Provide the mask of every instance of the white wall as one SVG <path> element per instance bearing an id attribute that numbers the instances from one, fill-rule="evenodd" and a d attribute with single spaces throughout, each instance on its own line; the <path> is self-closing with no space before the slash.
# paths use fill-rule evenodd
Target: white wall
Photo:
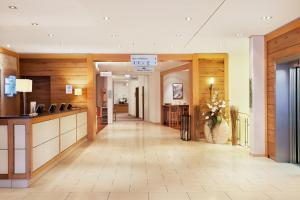
<path id="1" fill-rule="evenodd" d="M 128 100 L 129 94 L 129 83 L 127 86 L 126 82 L 118 82 L 114 81 L 114 104 L 118 104 L 119 103 L 119 99 L 122 98 L 127 98 Z"/>
<path id="2" fill-rule="evenodd" d="M 181 72 L 176 72 L 165 75 L 163 79 L 164 95 L 163 99 L 163 103 L 179 104 L 183 104 L 184 103 L 189 104 L 189 92 L 190 94 L 189 87 L 189 71 L 179 71 Z M 172 84 L 174 83 L 182 83 L 183 85 L 183 99 L 181 100 L 173 100 L 173 91 Z"/>
<path id="3" fill-rule="evenodd" d="M 149 75 L 148 80 L 149 90 L 148 95 L 149 95 L 148 99 L 149 103 L 149 109 L 148 120 L 151 122 L 156 123 L 160 123 L 161 108 L 160 107 L 160 73 L 158 72 L 154 72 Z"/>
<path id="4" fill-rule="evenodd" d="M 230 105 L 233 105 L 238 107 L 240 112 L 246 113 L 249 114 L 249 41 L 250 40 L 246 39 L 242 41 L 242 47 L 239 51 L 233 52 L 229 52 L 229 95 Z"/>
<path id="5" fill-rule="evenodd" d="M 135 92 L 135 88 L 138 87 L 138 81 L 136 80 L 130 80 L 128 86 L 128 91 L 129 89 L 128 94 L 129 92 L 128 99 L 128 105 L 129 115 L 135 116 L 136 114 L 136 103 Z"/>
<path id="6" fill-rule="evenodd" d="M 108 116 L 108 123 L 112 123 L 113 121 L 113 82 L 112 77 L 107 77 L 107 100 Z"/>
<path id="7" fill-rule="evenodd" d="M 265 153 L 265 95 L 265 79 L 264 74 L 265 76 L 264 59 L 264 36 L 252 36 L 250 39 L 250 60 L 251 66 L 252 88 L 253 93 L 252 96 L 252 106 L 251 112 L 250 135 L 250 152 L 255 155 L 264 155 Z"/>

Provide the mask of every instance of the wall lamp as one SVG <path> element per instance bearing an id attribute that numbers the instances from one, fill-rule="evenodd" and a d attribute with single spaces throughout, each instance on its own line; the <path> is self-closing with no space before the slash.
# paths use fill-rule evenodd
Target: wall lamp
<path id="1" fill-rule="evenodd" d="M 82 94 L 82 89 L 80 88 L 76 88 L 74 91 L 74 95 L 77 96 L 81 96 Z"/>
<path id="2" fill-rule="evenodd" d="M 213 86 L 215 82 L 215 80 L 212 76 L 209 80 L 209 85 L 210 83 L 209 87 L 210 95 L 210 99 L 212 99 Z"/>

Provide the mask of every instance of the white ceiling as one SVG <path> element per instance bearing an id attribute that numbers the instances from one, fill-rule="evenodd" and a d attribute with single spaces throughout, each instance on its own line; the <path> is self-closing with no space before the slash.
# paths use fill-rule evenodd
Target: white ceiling
<path id="1" fill-rule="evenodd" d="M 121 75 L 128 74 L 132 75 L 145 74 L 150 74 L 147 72 L 137 72 L 130 62 L 97 62 L 96 65 L 98 70 L 104 72 L 110 71 L 111 72 L 115 75 Z M 172 61 L 167 61 L 163 62 L 158 62 L 158 64 L 155 68 L 155 71 L 158 72 L 168 70 L 176 67 L 181 66 L 187 63 L 188 62 Z M 123 75 L 122 78 L 123 80 Z"/>
<path id="2" fill-rule="evenodd" d="M 263 35 L 299 17 L 300 0 L 227 0 L 211 18 L 188 45 L 186 44 L 209 17 L 224 0 L 103 0 L 0 0 L 0 47 L 10 44 L 12 49 L 20 52 L 79 53 L 182 53 L 239 51 L 243 47 L 249 35 Z M 261 19 L 262 16 L 272 16 L 273 18 L 270 22 L 266 22 Z M 13 10 L 7 7 L 14 4 L 19 9 Z M 242 33 L 244 37 L 236 38 L 235 33 Z M 107 15 L 111 18 L 108 22 L 102 19 Z M 192 18 L 188 23 L 184 18 L 188 16 Z M 39 27 L 34 27 L 30 23 L 38 23 Z M 53 38 L 48 37 L 49 33 L 54 34 Z M 116 34 L 117 38 L 112 38 L 111 34 Z"/>

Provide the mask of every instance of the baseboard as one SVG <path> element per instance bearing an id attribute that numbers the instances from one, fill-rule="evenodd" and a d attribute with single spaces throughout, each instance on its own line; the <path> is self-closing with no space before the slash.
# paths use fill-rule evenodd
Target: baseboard
<path id="1" fill-rule="evenodd" d="M 250 155 L 254 157 L 266 157 L 266 155 L 264 154 L 257 154 L 250 152 L 249 153 Z"/>

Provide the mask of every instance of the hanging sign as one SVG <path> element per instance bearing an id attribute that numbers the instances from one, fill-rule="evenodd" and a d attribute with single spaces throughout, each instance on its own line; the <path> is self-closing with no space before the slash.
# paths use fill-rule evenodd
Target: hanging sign
<path id="1" fill-rule="evenodd" d="M 150 72 L 154 71 L 155 66 L 157 66 L 157 55 L 131 55 L 131 64 L 135 67 L 137 71 L 142 72 Z"/>

